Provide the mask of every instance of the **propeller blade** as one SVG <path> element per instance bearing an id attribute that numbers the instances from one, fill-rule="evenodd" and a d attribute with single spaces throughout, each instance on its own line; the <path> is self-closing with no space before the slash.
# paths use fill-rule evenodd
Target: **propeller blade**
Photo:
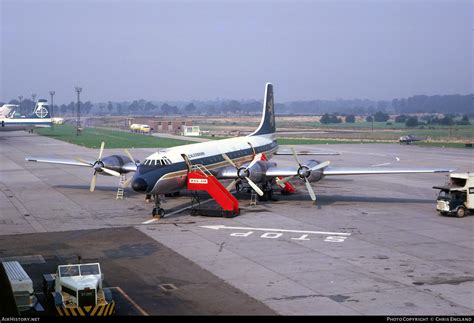
<path id="1" fill-rule="evenodd" d="M 107 173 L 113 176 L 120 177 L 121 174 L 119 172 L 109 169 L 108 169 L 104 167 L 100 168 L 106 173 Z"/>
<path id="2" fill-rule="evenodd" d="M 246 176 L 246 181 L 247 179 L 248 183 L 254 190 L 259 196 L 263 196 L 264 194 L 262 190 L 252 181 L 247 177 Z"/>
<path id="3" fill-rule="evenodd" d="M 277 178 L 276 180 L 277 184 L 282 185 L 283 185 L 293 178 L 295 176 L 290 176 L 280 179 Z"/>
<path id="4" fill-rule="evenodd" d="M 301 167 L 301 164 L 297 156 L 295 149 L 292 147 L 291 148 L 292 152 L 295 159 L 299 166 Z"/>
<path id="5" fill-rule="evenodd" d="M 247 167 L 247 169 L 249 169 L 257 162 L 261 160 L 261 158 L 262 154 L 260 153 L 256 155 L 255 155 L 253 160 L 251 162 Z"/>
<path id="6" fill-rule="evenodd" d="M 316 201 L 316 196 L 313 189 L 312 188 L 310 184 L 310 183 L 307 178 L 305 178 L 305 182 L 308 192 L 310 196 L 313 201 Z"/>
<path id="7" fill-rule="evenodd" d="M 326 161 L 324 162 L 323 162 L 314 166 L 315 167 L 310 168 L 310 171 L 314 171 L 319 169 L 327 167 L 330 163 L 330 161 Z"/>
<path id="8" fill-rule="evenodd" d="M 128 186 L 131 182 L 133 180 L 133 176 L 129 177 L 123 184 L 123 188 L 129 187 Z"/>
<path id="9" fill-rule="evenodd" d="M 135 163 L 135 159 L 133 157 L 127 149 L 124 149 L 124 151 L 129 158 L 130 158 L 133 163 Z"/>
<path id="10" fill-rule="evenodd" d="M 233 180 L 226 188 L 229 192 L 234 188 L 238 180 L 236 179 L 237 180 Z"/>
<path id="11" fill-rule="evenodd" d="M 99 162 L 101 160 L 105 144 L 105 142 L 101 142 L 101 145 L 98 158 Z"/>
<path id="12" fill-rule="evenodd" d="M 236 168 L 237 168 L 237 167 L 233 161 L 227 156 L 228 155 L 224 153 L 223 155 L 222 153 L 222 155 L 227 162 Z"/>
<path id="13" fill-rule="evenodd" d="M 73 158 L 75 159 L 75 160 L 88 165 L 93 166 L 93 163 L 91 163 L 85 160 L 78 157 Z"/>
<path id="14" fill-rule="evenodd" d="M 95 171 L 92 178 L 90 186 L 90 192 L 94 192 L 96 184 L 97 172 Z"/>

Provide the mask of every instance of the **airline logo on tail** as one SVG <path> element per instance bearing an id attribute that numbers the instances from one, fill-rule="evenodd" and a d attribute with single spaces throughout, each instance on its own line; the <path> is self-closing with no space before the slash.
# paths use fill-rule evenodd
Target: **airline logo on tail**
<path id="1" fill-rule="evenodd" d="M 273 87 L 270 83 L 269 86 L 271 89 L 267 94 L 266 110 L 268 115 L 268 120 L 272 128 L 273 127 L 274 129 L 275 125 L 274 106 Z"/>
<path id="2" fill-rule="evenodd" d="M 46 118 L 50 118 L 47 102 L 39 101 L 41 102 L 38 102 L 32 115 L 29 116 L 33 118 L 38 118 L 42 119 Z"/>
<path id="3" fill-rule="evenodd" d="M 40 118 L 45 118 L 48 114 L 49 113 L 47 109 L 46 108 L 41 106 L 42 107 L 38 107 L 35 112 L 35 115 Z"/>

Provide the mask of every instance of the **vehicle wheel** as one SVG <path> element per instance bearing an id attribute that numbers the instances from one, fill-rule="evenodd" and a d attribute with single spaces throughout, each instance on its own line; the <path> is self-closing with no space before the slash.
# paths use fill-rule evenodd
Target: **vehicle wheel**
<path id="1" fill-rule="evenodd" d="M 466 211 L 464 207 L 459 207 L 456 212 L 456 216 L 459 218 L 461 218 L 465 216 Z"/>
<path id="2" fill-rule="evenodd" d="M 155 208 L 154 207 L 152 211 L 152 215 L 154 218 L 157 214 L 157 209 Z"/>
<path id="3" fill-rule="evenodd" d="M 446 216 L 446 212 L 440 211 L 437 213 L 441 216 Z"/>

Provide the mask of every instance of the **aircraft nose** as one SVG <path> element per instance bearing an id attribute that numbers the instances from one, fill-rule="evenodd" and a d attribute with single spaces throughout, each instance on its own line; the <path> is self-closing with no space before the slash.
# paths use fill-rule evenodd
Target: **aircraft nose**
<path id="1" fill-rule="evenodd" d="M 132 186 L 132 189 L 137 192 L 146 192 L 148 186 L 146 182 L 143 178 L 136 178 L 138 179 L 134 179 L 131 186 Z"/>

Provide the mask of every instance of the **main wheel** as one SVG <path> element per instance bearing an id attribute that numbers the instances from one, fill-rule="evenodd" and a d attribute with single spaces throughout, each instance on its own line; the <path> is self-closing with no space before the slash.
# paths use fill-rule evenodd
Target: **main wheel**
<path id="1" fill-rule="evenodd" d="M 153 208 L 152 212 L 152 216 L 154 217 L 158 214 L 157 209 L 158 208 Z"/>
<path id="2" fill-rule="evenodd" d="M 460 218 L 464 217 L 466 212 L 465 208 L 461 206 L 461 207 L 458 208 L 456 212 L 456 216 L 459 218 Z"/>

